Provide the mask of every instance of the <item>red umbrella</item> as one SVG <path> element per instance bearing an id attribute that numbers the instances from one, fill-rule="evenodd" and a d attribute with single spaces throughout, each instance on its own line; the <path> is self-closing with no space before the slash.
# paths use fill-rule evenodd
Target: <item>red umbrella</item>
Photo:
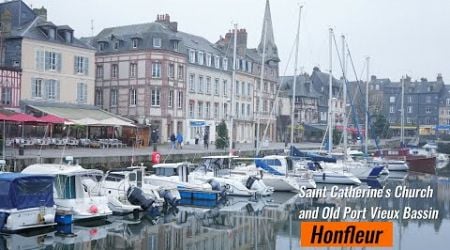
<path id="1" fill-rule="evenodd" d="M 47 115 L 37 118 L 38 120 L 38 122 L 46 123 L 59 124 L 63 124 L 65 121 L 65 119 L 63 118 L 48 114 L 49 115 Z"/>

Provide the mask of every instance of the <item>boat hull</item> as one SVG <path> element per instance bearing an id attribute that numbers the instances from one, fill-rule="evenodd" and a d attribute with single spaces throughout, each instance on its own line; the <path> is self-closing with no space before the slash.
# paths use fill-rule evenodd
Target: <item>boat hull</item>
<path id="1" fill-rule="evenodd" d="M 0 232 L 5 233 L 12 233 L 29 230 L 41 228 L 55 226 L 55 217 L 56 207 L 46 207 L 43 209 L 39 208 L 31 208 L 19 210 L 15 209 L 4 210 L 0 210 L 0 213 L 7 214 L 5 223 L 1 229 L 0 227 Z"/>
<path id="2" fill-rule="evenodd" d="M 434 156 L 417 156 L 410 155 L 406 156 L 390 156 L 386 157 L 389 159 L 400 160 L 406 160 L 406 163 L 407 161 L 409 167 L 409 171 L 422 173 L 431 174 L 436 174 L 436 157 Z"/>

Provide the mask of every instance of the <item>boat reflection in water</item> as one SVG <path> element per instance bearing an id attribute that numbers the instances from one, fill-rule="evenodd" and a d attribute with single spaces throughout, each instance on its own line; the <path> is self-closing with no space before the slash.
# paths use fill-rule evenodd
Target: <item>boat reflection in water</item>
<path id="1" fill-rule="evenodd" d="M 432 208 L 440 211 L 437 219 L 414 220 L 394 219 L 394 249 L 446 249 L 447 239 L 450 234 L 450 179 L 443 177 L 411 173 L 396 179 L 388 178 L 377 183 L 364 183 L 356 188 L 388 188 L 393 190 L 401 184 L 409 188 L 425 188 L 429 185 L 434 191 L 432 197 L 424 199 L 412 198 L 379 198 L 375 199 L 335 198 L 330 197 L 301 199 L 293 193 L 276 193 L 272 196 L 255 200 L 243 197 L 232 197 L 225 202 L 213 207 L 201 207 L 195 204 L 170 209 L 161 214 L 148 214 L 135 220 L 130 217 L 110 217 L 107 223 L 100 225 L 73 225 L 73 237 L 64 237 L 54 232 L 32 236 L 20 235 L 0 236 L 0 249 L 138 249 L 247 249 L 251 248 L 266 249 L 300 249 L 299 242 L 300 229 L 298 215 L 300 210 L 310 210 L 327 207 L 342 208 L 347 206 L 356 209 L 375 207 L 386 209 L 399 209 L 401 214 L 406 207 L 425 210 Z"/>

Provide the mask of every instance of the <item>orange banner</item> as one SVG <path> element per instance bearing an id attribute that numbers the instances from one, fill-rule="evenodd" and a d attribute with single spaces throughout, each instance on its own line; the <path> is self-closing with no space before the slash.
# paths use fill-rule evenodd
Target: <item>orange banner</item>
<path id="1" fill-rule="evenodd" d="M 301 231 L 300 232 L 300 244 L 304 247 L 325 247 L 338 246 L 361 247 L 393 247 L 393 222 L 300 222 Z"/>

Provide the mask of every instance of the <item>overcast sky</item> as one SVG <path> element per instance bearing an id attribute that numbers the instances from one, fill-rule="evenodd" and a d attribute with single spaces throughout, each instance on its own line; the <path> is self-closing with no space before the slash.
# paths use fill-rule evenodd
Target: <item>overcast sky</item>
<path id="1" fill-rule="evenodd" d="M 311 73 L 313 66 L 319 66 L 323 71 L 328 70 L 328 28 L 334 28 L 339 42 L 341 33 L 346 35 L 359 77 L 364 69 L 366 56 L 371 56 L 370 73 L 380 77 L 388 77 L 396 81 L 404 74 L 408 74 L 414 79 L 425 77 L 431 80 L 436 78 L 437 73 L 442 73 L 445 81 L 450 84 L 450 40 L 450 1 L 446 0 L 275 0 L 270 0 L 275 38 L 281 58 L 280 74 L 293 75 L 293 54 L 290 64 L 286 64 L 293 47 L 298 17 L 298 3 L 304 4 L 301 24 L 299 68 Z M 248 45 L 255 48 L 258 44 L 261 36 L 263 14 L 266 0 L 129 0 L 125 1 L 113 0 L 24 0 L 27 4 L 37 7 L 45 6 L 48 11 L 48 18 L 56 24 L 67 24 L 74 28 L 77 37 L 91 35 L 91 19 L 94 19 L 94 35 L 106 27 L 117 26 L 155 21 L 157 14 L 170 14 L 172 21 L 178 21 L 179 30 L 202 36 L 213 42 L 217 41 L 220 35 L 224 35 L 234 22 L 241 28 L 246 28 L 249 34 Z M 337 62 L 333 68 L 336 74 L 339 69 Z M 350 79 L 356 78 L 351 74 Z"/>

